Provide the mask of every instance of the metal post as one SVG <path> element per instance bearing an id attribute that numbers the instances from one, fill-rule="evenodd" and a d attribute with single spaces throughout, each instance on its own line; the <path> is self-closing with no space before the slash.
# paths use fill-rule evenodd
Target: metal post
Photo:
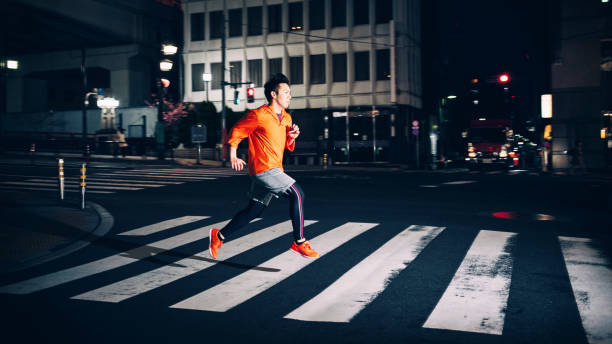
<path id="1" fill-rule="evenodd" d="M 86 164 L 83 163 L 81 169 L 81 174 L 80 178 L 81 180 L 80 184 L 81 188 L 81 194 L 82 198 L 81 205 L 81 209 L 84 209 L 85 207 L 85 201 L 86 181 Z"/>
<path id="2" fill-rule="evenodd" d="M 63 159 L 59 159 L 58 161 L 59 167 L 59 180 L 60 198 L 62 200 L 64 200 L 64 161 Z"/>
<path id="3" fill-rule="evenodd" d="M 87 145 L 87 112 L 86 105 L 88 96 L 87 93 L 87 77 L 85 64 L 86 62 L 86 49 L 82 47 L 81 52 L 81 74 L 83 85 L 82 94 L 85 96 L 81 103 L 82 113 L 82 135 L 83 143 Z"/>
<path id="4" fill-rule="evenodd" d="M 221 41 L 222 69 L 222 78 L 221 82 L 222 90 L 222 101 L 221 105 L 222 109 L 221 126 L 221 154 L 222 166 L 225 167 L 226 165 L 226 151 L 225 147 L 226 135 L 226 97 L 225 90 L 226 54 L 226 17 L 224 12 L 223 14 L 222 37 Z"/>
<path id="5" fill-rule="evenodd" d="M 201 163 L 201 145 L 202 144 L 198 143 L 198 147 L 197 160 L 197 164 L 200 165 Z"/>
<path id="6" fill-rule="evenodd" d="M 35 152 L 36 148 L 35 147 L 35 143 L 32 143 L 30 147 L 30 161 L 32 165 L 34 164 L 35 156 Z"/>

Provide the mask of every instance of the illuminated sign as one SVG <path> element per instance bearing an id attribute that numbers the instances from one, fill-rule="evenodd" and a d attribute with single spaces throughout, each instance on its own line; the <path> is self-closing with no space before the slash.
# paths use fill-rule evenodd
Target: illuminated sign
<path id="1" fill-rule="evenodd" d="M 552 118 L 553 113 L 552 106 L 552 95 L 550 94 L 543 94 L 541 97 L 541 117 L 544 118 Z"/>

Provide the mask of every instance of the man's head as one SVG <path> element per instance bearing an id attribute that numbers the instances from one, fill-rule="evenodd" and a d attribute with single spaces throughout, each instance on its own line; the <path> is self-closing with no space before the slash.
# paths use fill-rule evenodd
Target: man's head
<path id="1" fill-rule="evenodd" d="M 278 73 L 265 83 L 264 88 L 264 93 L 269 104 L 271 104 L 275 101 L 284 109 L 288 108 L 290 102 L 291 96 L 290 92 L 289 81 L 287 77 L 281 73 Z"/>

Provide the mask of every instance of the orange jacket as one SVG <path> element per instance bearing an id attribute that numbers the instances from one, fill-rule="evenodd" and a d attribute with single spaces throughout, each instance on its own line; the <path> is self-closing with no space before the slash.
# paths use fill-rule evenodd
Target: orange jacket
<path id="1" fill-rule="evenodd" d="M 264 105 L 256 109 L 250 111 L 233 127 L 230 137 L 227 142 L 231 147 L 237 148 L 239 144 L 244 138 L 248 137 L 249 141 L 249 156 L 248 160 L 249 174 L 254 175 L 268 170 L 274 168 L 278 168 L 282 169 L 283 153 L 285 148 L 293 152 L 295 145 L 295 140 L 289 140 L 288 133 L 292 126 L 292 117 L 283 109 L 280 122 L 278 116 L 269 105 Z"/>

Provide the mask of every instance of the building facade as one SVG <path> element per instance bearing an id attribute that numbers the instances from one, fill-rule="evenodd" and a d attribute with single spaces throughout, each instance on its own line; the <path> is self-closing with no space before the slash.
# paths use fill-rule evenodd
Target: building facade
<path id="1" fill-rule="evenodd" d="M 552 168 L 570 168 L 572 158 L 569 153 L 581 142 L 585 167 L 598 169 L 612 166 L 612 5 L 606 1 L 587 1 L 565 0 L 554 4 L 551 10 L 556 12 L 558 18 L 553 29 L 553 63 L 551 67 L 551 82 L 553 105 L 551 124 L 552 128 Z"/>
<path id="2" fill-rule="evenodd" d="M 411 122 L 422 118 L 421 41 L 420 0 L 205 0 L 184 2 L 184 44 L 183 59 L 185 71 L 183 100 L 187 102 L 211 101 L 221 111 L 222 90 L 221 79 L 224 72 L 226 82 L 243 83 L 236 88 L 225 86 L 226 106 L 238 112 L 258 107 L 266 102 L 262 86 L 271 75 L 281 72 L 289 77 L 292 88 L 292 101 L 289 111 L 303 131 L 295 152 L 316 155 L 319 159 L 324 153 L 336 163 L 384 161 L 410 162 L 415 160 L 417 136 L 412 134 Z M 246 100 L 247 82 L 255 87 L 255 102 L 249 104 Z M 222 37 L 225 33 L 226 41 L 226 65 L 222 66 Z M 237 105 L 233 98 L 236 91 L 241 101 Z M 203 81 L 202 74 L 209 74 L 211 81 Z"/>

